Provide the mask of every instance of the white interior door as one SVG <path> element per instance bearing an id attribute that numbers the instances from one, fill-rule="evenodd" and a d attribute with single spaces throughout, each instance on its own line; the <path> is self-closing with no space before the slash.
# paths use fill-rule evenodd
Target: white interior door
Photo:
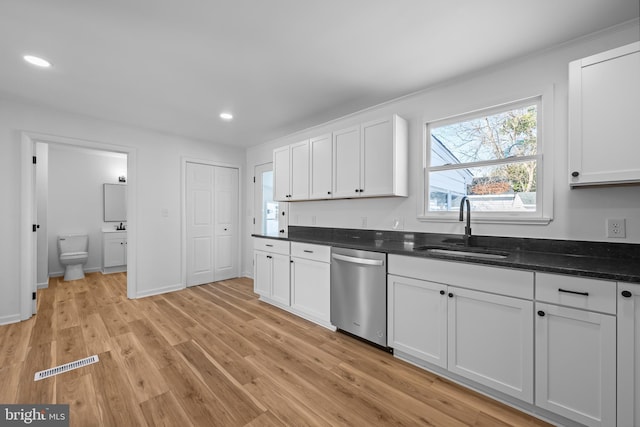
<path id="1" fill-rule="evenodd" d="M 206 283 L 213 282 L 215 277 L 213 252 L 214 246 L 214 167 L 210 165 L 191 163 L 186 163 L 186 211 L 187 225 L 186 229 L 187 237 L 187 286 L 193 286 Z"/>
<path id="2" fill-rule="evenodd" d="M 214 226 L 215 239 L 214 264 L 215 272 L 214 277 L 216 281 L 238 277 L 238 266 L 237 257 L 238 235 L 237 231 L 238 225 L 238 169 L 225 167 L 214 167 L 214 171 L 215 197 L 214 201 L 215 211 Z"/>

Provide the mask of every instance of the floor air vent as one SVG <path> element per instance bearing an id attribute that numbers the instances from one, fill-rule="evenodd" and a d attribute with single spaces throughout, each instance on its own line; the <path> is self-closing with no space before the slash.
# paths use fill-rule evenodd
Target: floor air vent
<path id="1" fill-rule="evenodd" d="M 99 360 L 97 355 L 93 355 L 93 356 L 72 362 L 52 368 L 45 370 L 37 372 L 34 377 L 34 381 L 37 381 L 82 367 L 98 362 Z"/>

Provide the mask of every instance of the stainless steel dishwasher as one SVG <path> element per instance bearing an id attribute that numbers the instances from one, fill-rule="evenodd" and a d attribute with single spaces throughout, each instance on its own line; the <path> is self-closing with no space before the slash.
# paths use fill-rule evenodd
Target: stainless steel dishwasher
<path id="1" fill-rule="evenodd" d="M 382 253 L 350 249 L 331 248 L 330 320 L 333 325 L 342 330 L 381 346 L 387 347 L 387 307 L 386 254 Z"/>

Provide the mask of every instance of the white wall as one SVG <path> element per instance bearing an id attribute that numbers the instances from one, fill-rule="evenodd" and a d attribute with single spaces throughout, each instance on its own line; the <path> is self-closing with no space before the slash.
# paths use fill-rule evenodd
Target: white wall
<path id="1" fill-rule="evenodd" d="M 543 88 L 554 85 L 554 130 L 550 148 L 544 155 L 553 160 L 554 220 L 547 225 L 473 224 L 473 234 L 521 237 L 640 243 L 640 186 L 570 189 L 568 183 L 567 159 L 568 65 L 570 61 L 636 41 L 640 38 L 638 19 L 630 23 L 584 38 L 450 82 L 423 91 L 277 140 L 247 150 L 247 173 L 249 178 L 255 165 L 271 161 L 271 153 L 274 148 L 343 128 L 358 123 L 396 113 L 409 121 L 409 198 L 363 199 L 304 202 L 290 203 L 289 225 L 311 225 L 311 217 L 316 216 L 316 226 L 361 228 L 361 217 L 367 217 L 367 229 L 391 229 L 394 218 L 404 218 L 404 230 L 463 234 L 463 225 L 457 222 L 451 223 L 421 222 L 417 220 L 419 183 L 422 165 L 423 124 L 428 120 L 433 120 L 490 106 L 523 92 L 525 88 Z M 605 218 L 627 218 L 627 239 L 606 239 L 605 234 Z M 245 265 L 250 266 L 251 253 L 250 236 L 247 232 L 245 244 Z M 253 187 L 248 179 L 247 206 L 251 207 Z M 246 223 L 249 231 L 253 212 L 248 208 Z"/>
<path id="2" fill-rule="evenodd" d="M 149 295 L 182 285 L 181 257 L 181 193 L 182 187 L 181 158 L 185 157 L 240 166 L 243 174 L 245 157 L 244 150 L 225 145 L 187 139 L 119 125 L 110 122 L 64 112 L 0 97 L 0 201 L 0 289 L 0 324 L 18 320 L 20 312 L 20 278 L 23 273 L 19 271 L 20 259 L 20 175 L 21 131 L 27 131 L 132 148 L 136 150 L 137 192 L 137 267 L 136 271 L 137 295 Z M 169 213 L 165 218 L 162 214 L 164 209 Z M 240 182 L 240 188 L 245 188 L 246 183 Z"/>
<path id="3" fill-rule="evenodd" d="M 83 150 L 52 144 L 49 148 L 49 164 L 48 185 L 49 189 L 47 226 L 48 232 L 48 264 L 50 277 L 64 275 L 64 267 L 60 264 L 57 243 L 58 236 L 64 234 L 87 234 L 89 238 L 88 260 L 84 266 L 86 272 L 102 270 L 102 228 L 114 228 L 114 223 L 103 222 L 103 183 L 117 184 L 119 176 L 127 175 L 127 162 L 126 155 L 118 153 L 108 153 L 95 150 Z"/>

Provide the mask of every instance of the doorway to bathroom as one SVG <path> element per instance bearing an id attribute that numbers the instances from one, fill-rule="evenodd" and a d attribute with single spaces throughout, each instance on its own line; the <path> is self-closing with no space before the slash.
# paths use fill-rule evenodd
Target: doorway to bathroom
<path id="1" fill-rule="evenodd" d="M 22 193 L 21 209 L 23 213 L 21 227 L 21 320 L 26 319 L 36 312 L 37 305 L 36 296 L 38 287 L 47 287 L 48 277 L 64 274 L 64 267 L 58 260 L 57 237 L 64 234 L 85 234 L 89 236 L 88 258 L 85 267 L 85 272 L 103 271 L 103 231 L 118 226 L 128 224 L 126 241 L 127 297 L 135 298 L 135 214 L 136 210 L 135 191 L 135 149 L 119 146 L 69 138 L 24 132 L 22 136 L 21 158 L 23 162 L 21 181 Z M 104 221 L 104 186 L 106 184 L 127 185 L 126 208 L 129 220 L 116 223 Z"/>

